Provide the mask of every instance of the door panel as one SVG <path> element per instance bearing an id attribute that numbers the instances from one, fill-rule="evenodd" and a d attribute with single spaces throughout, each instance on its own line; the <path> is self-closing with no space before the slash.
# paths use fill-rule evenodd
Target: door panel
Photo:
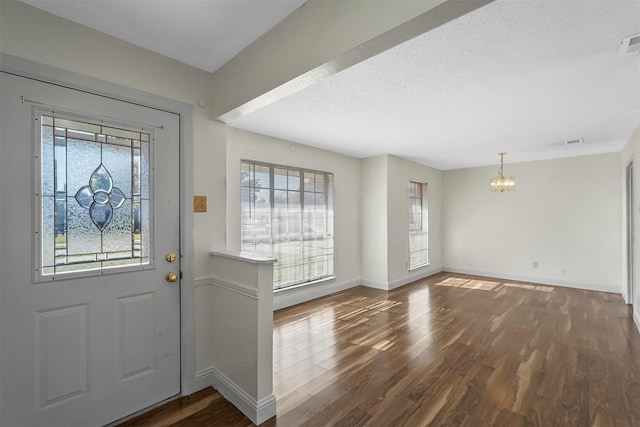
<path id="1" fill-rule="evenodd" d="M 180 393 L 179 280 L 173 283 L 166 281 L 167 273 L 180 271 L 179 258 L 172 264 L 164 260 L 164 253 L 179 252 L 179 119 L 177 115 L 0 72 L 0 200 L 0 344 L 2 355 L 0 371 L 2 376 L 0 424 L 10 426 L 81 426 L 104 425 Z M 136 164 L 133 169 L 149 168 L 149 181 L 136 194 L 134 182 L 118 171 L 133 167 L 118 165 L 119 151 L 135 150 L 135 144 L 122 148 L 123 141 L 97 139 L 93 143 L 100 153 L 97 160 L 67 160 L 64 184 L 45 197 L 37 169 L 43 164 L 39 147 L 42 111 L 57 117 L 71 116 L 82 122 L 113 126 L 122 129 L 141 129 L 150 135 L 150 165 Z M 73 150 L 84 144 L 83 136 L 67 130 L 53 146 L 70 159 L 64 150 Z M 120 270 L 108 268 L 113 262 L 110 257 L 127 258 L 127 251 L 149 255 L 148 262 L 136 262 Z M 72 258 L 88 264 L 89 271 L 66 273 L 62 262 Z M 78 238 L 72 243 L 72 227 L 85 227 L 94 242 Z M 56 233 L 55 244 L 41 244 L 41 233 Z M 134 219 L 138 212 L 147 209 L 150 219 L 145 225 Z M 115 240 L 131 234 L 131 246 L 122 248 Z M 65 221 L 51 222 L 54 215 L 65 214 Z M 51 125 L 52 132 L 63 133 L 62 128 Z M 56 261 L 41 264 L 41 257 Z M 58 167 L 64 160 L 61 156 L 54 164 Z M 140 194 L 145 191 L 149 193 L 147 200 Z M 39 270 L 45 264 L 51 271 Z"/>
<path id="2" fill-rule="evenodd" d="M 56 404 L 83 394 L 87 393 L 88 389 L 88 356 L 89 338 L 87 324 L 87 303 L 77 306 L 43 311 L 37 314 L 37 322 L 38 332 L 37 336 L 39 351 L 37 356 L 40 363 L 38 368 L 40 389 L 40 407 L 45 407 Z"/>

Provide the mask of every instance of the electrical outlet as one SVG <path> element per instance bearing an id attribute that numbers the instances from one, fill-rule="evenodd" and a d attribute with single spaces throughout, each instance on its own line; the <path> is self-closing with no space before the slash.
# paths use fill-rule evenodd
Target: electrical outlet
<path id="1" fill-rule="evenodd" d="M 533 261 L 533 268 L 538 268 L 539 266 L 539 262 L 537 261 Z"/>

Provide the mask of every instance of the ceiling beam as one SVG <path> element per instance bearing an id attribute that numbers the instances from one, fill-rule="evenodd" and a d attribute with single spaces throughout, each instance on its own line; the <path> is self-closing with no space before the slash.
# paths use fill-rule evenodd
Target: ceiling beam
<path id="1" fill-rule="evenodd" d="M 449 0 L 377 1 L 347 0 L 309 0 L 308 2 L 212 74 L 212 117 L 225 123 L 246 115 L 345 69 L 485 5 L 494 0 Z"/>

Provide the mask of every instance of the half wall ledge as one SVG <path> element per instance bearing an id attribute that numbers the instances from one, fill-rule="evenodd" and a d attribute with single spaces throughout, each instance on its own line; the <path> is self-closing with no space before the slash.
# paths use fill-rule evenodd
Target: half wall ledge
<path id="1" fill-rule="evenodd" d="M 256 424 L 260 424 L 276 415 L 276 402 L 273 392 L 273 266 L 275 258 L 244 252 L 223 251 L 225 252 L 211 252 L 213 290 L 210 296 L 213 322 L 210 326 L 213 342 L 217 343 L 213 361 L 214 379 L 214 387 Z"/>

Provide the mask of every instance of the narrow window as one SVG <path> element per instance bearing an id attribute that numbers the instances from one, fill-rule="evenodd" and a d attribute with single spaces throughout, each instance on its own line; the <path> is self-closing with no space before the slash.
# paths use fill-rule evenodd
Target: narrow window
<path id="1" fill-rule="evenodd" d="M 418 182 L 410 181 L 409 184 L 409 271 L 428 264 L 428 220 L 427 197 L 427 184 Z"/>
<path id="2" fill-rule="evenodd" d="M 277 261 L 274 267 L 274 290 L 307 283 L 332 276 L 334 271 L 333 212 L 333 174 L 244 160 L 241 163 L 241 250 L 276 257 Z"/>

